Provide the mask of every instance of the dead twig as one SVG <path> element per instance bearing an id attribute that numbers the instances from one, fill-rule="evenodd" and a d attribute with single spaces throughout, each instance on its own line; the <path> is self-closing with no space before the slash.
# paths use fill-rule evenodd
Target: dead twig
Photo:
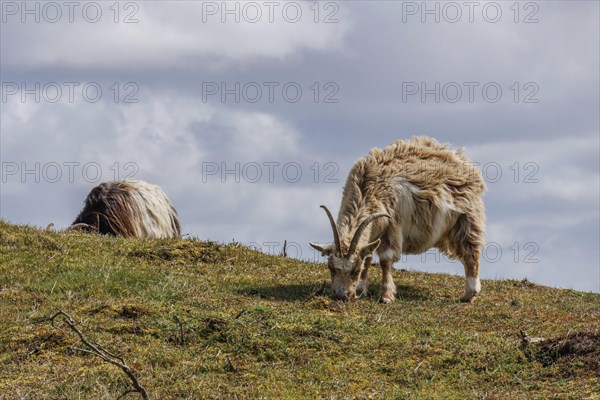
<path id="1" fill-rule="evenodd" d="M 233 364 L 229 355 L 226 358 L 227 364 L 227 368 L 229 371 L 236 372 L 238 371 L 236 367 Z"/>
<path id="2" fill-rule="evenodd" d="M 176 314 L 173 315 L 174 321 L 178 324 L 179 330 L 179 336 L 178 340 L 179 344 L 183 346 L 185 344 L 184 335 L 184 331 L 183 324 L 179 318 Z"/>
<path id="3" fill-rule="evenodd" d="M 126 395 L 130 393 L 136 392 L 140 394 L 144 400 L 148 400 L 149 397 L 144 387 L 139 382 L 137 378 L 129 366 L 125 362 L 123 358 L 110 352 L 101 346 L 90 341 L 86 337 L 77 327 L 75 322 L 70 315 L 60 309 L 56 314 L 46 319 L 50 321 L 53 327 L 56 319 L 57 318 L 62 316 L 62 320 L 77 334 L 80 340 L 88 349 L 72 347 L 75 350 L 95 355 L 102 359 L 102 360 L 119 368 L 125 373 L 130 380 L 133 387 L 124 392 L 118 399 L 122 398 Z"/>
<path id="4" fill-rule="evenodd" d="M 526 348 L 530 345 L 536 343 L 541 342 L 545 340 L 545 338 L 541 337 L 530 337 L 525 331 L 521 330 L 519 336 L 521 339 L 521 346 L 522 348 Z"/>
<path id="5" fill-rule="evenodd" d="M 283 257 L 287 257 L 287 240 L 284 240 L 283 250 L 282 251 L 282 255 Z"/>
<path id="6" fill-rule="evenodd" d="M 415 372 L 415 374 L 424 362 L 424 360 L 423 360 L 415 367 L 413 372 Z"/>

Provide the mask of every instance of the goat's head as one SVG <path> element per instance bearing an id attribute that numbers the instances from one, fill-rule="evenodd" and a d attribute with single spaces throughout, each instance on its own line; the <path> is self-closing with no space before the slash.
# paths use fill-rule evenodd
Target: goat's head
<path id="1" fill-rule="evenodd" d="M 359 242 L 364 231 L 371 222 L 380 217 L 384 217 L 391 218 L 388 214 L 382 213 L 373 214 L 364 220 L 359 226 L 353 236 L 346 253 L 342 247 L 338 230 L 331 213 L 325 205 L 319 206 L 324 209 L 329 219 L 333 231 L 334 243 L 330 244 L 310 243 L 312 247 L 321 252 L 323 256 L 328 256 L 328 267 L 330 271 L 332 288 L 334 298 L 340 300 L 354 300 L 356 297 L 356 290 L 359 283 L 362 271 L 364 267 L 364 260 L 374 252 L 380 244 L 380 239 L 359 247 Z"/>

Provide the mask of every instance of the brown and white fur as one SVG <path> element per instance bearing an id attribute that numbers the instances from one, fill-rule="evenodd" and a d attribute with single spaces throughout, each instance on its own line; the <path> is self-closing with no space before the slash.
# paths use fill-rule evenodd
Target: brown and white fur
<path id="1" fill-rule="evenodd" d="M 368 282 L 367 276 L 373 253 L 377 251 L 382 271 L 382 289 L 380 301 L 390 304 L 395 298 L 396 291 L 391 272 L 394 263 L 400 260 L 401 254 L 418 254 L 433 248 L 461 261 L 464 266 L 466 278 L 465 294 L 459 299 L 464 302 L 472 302 L 481 289 L 479 277 L 479 259 L 484 240 L 485 215 L 483 202 L 481 198 L 485 185 L 480 171 L 472 165 L 461 149 L 453 150 L 433 139 L 422 136 L 405 141 L 399 140 L 382 149 L 372 149 L 367 156 L 357 161 L 350 172 L 345 185 L 340 209 L 336 225 L 328 209 L 324 206 L 334 233 L 334 244 L 311 243 L 311 246 L 328 256 L 328 266 L 331 272 L 333 294 L 336 299 L 351 300 L 366 293 Z"/>
<path id="2" fill-rule="evenodd" d="M 180 224 L 176 210 L 162 189 L 158 186 L 139 180 L 125 180 L 119 181 L 102 183 L 91 190 L 84 203 L 84 207 L 71 226 L 71 228 L 82 228 L 103 234 L 128 237 L 167 238 L 180 237 Z"/>

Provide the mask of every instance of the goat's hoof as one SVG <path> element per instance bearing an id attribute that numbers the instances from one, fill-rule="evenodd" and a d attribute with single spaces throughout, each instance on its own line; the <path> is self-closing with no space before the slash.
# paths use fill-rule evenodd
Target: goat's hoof
<path id="1" fill-rule="evenodd" d="M 394 297 L 384 296 L 383 295 L 380 299 L 380 302 L 384 304 L 390 304 L 394 302 Z"/>
<path id="2" fill-rule="evenodd" d="M 475 293 L 471 294 L 466 294 L 466 293 L 460 298 L 460 302 L 463 303 L 472 303 L 474 302 L 476 298 L 476 294 Z"/>

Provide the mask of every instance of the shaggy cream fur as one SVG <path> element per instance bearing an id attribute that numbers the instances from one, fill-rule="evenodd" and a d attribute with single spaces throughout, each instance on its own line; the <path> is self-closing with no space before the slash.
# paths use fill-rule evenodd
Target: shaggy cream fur
<path id="1" fill-rule="evenodd" d="M 177 213 L 164 191 L 158 186 L 139 180 L 126 180 L 120 181 L 103 183 L 93 188 L 86 198 L 83 209 L 75 220 L 72 226 L 81 225 L 87 226 L 90 230 L 105 234 L 119 235 L 129 237 L 170 238 L 180 236 L 180 225 Z"/>
<path id="2" fill-rule="evenodd" d="M 335 292 L 346 293 L 348 288 L 356 287 L 353 268 L 366 268 L 360 259 L 366 257 L 363 250 L 375 241 L 381 241 L 376 251 L 380 259 L 383 275 L 382 302 L 391 302 L 394 298 L 395 287 L 391 275 L 392 263 L 399 261 L 401 254 L 419 254 L 433 247 L 463 263 L 467 280 L 465 293 L 460 300 L 471 302 L 480 289 L 479 278 L 479 259 L 484 240 L 485 215 L 483 202 L 481 198 L 485 186 L 481 173 L 463 153 L 462 149 L 452 150 L 448 146 L 428 137 L 421 136 L 405 141 L 399 140 L 382 149 L 372 149 L 366 157 L 358 160 L 351 170 L 344 187 L 343 197 L 337 220 L 341 251 L 330 246 L 316 244 L 312 246 L 332 256 L 331 266 L 348 279 L 337 278 L 335 282 L 345 282 Z M 385 213 L 391 218 L 377 218 L 367 226 L 360 238 L 354 254 L 347 254 L 352 238 L 363 220 L 376 213 Z M 342 254 L 352 261 L 350 270 L 336 269 L 336 265 L 346 265 L 336 256 Z M 366 274 L 361 274 L 361 290 L 366 284 Z"/>

